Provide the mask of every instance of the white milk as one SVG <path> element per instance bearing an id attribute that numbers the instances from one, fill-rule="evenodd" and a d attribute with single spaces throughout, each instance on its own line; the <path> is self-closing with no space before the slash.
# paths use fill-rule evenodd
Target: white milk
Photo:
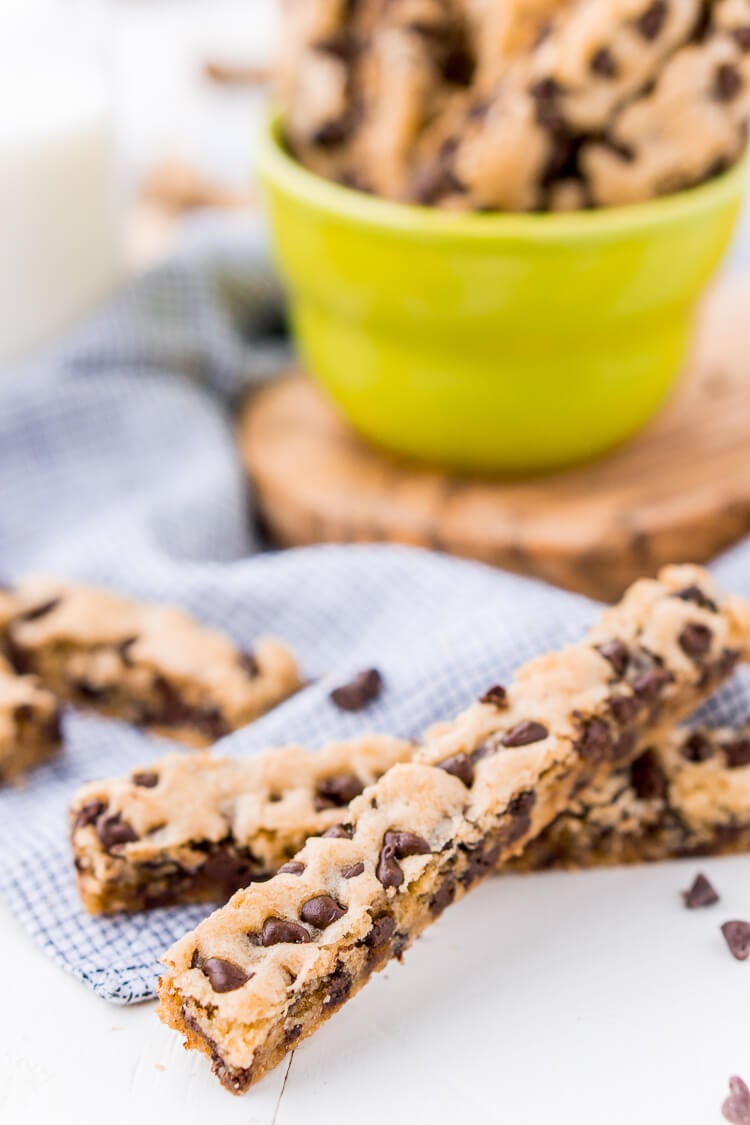
<path id="1" fill-rule="evenodd" d="M 118 248 L 116 234 L 114 187 L 114 137 L 113 114 L 102 71 L 84 51 L 70 50 L 69 29 L 56 22 L 60 5 L 23 0 L 23 10 L 4 0 L 0 4 L 0 319 L 0 370 L 48 343 L 110 290 L 117 276 Z"/>

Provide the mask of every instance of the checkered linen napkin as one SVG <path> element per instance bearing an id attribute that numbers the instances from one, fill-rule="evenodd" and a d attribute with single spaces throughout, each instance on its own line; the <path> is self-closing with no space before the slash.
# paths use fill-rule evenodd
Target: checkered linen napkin
<path id="1" fill-rule="evenodd" d="M 578 637 L 597 609 L 588 600 L 459 560 L 394 546 L 319 547 L 276 554 L 258 553 L 243 479 L 233 446 L 227 408 L 241 389 L 270 375 L 284 352 L 279 295 L 266 267 L 258 230 L 234 220 L 219 231 L 196 229 L 178 258 L 124 290 L 63 352 L 38 369 L 0 381 L 0 570 L 7 578 L 27 570 L 64 573 L 150 599 L 172 601 L 231 634 L 245 649 L 264 631 L 283 635 L 298 649 L 311 686 L 252 726 L 222 741 L 221 752 L 241 755 L 293 741 L 312 747 L 373 728 L 409 737 L 460 710 L 492 682 L 507 680 L 518 662 Z M 78 903 L 67 837 L 67 806 L 78 785 L 98 777 L 119 775 L 164 753 L 170 748 L 122 724 L 71 714 L 65 721 L 66 749 L 57 760 L 32 772 L 25 788 L 0 792 L 0 889 L 27 930 L 50 956 L 108 1000 L 126 1004 L 153 997 L 160 953 L 209 911 L 206 907 L 160 909 L 137 917 L 89 918 Z M 373 664 L 385 675 L 385 693 L 362 715 L 341 714 L 328 702 L 328 691 Z M 734 720 L 750 715 L 750 678 L 740 675 L 711 708 L 711 718 Z M 750 595 L 750 544 L 737 550 L 716 568 L 730 585 Z"/>

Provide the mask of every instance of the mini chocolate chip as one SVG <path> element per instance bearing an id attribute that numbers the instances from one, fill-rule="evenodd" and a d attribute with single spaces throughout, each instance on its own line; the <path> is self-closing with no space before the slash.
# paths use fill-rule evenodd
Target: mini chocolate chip
<path id="1" fill-rule="evenodd" d="M 324 929 L 345 915 L 346 910 L 329 895 L 321 895 L 313 898 L 304 903 L 300 911 L 300 917 L 302 921 L 314 926 L 319 929 Z"/>
<path id="2" fill-rule="evenodd" d="M 24 622 L 30 622 L 45 616 L 54 610 L 60 603 L 62 599 L 57 597 L 42 603 L 28 609 L 19 614 L 17 620 Z"/>
<path id="3" fill-rule="evenodd" d="M 630 766 L 630 783 L 638 799 L 645 800 L 657 798 L 663 799 L 667 792 L 667 779 L 656 755 L 653 750 L 648 749 L 637 758 Z"/>
<path id="4" fill-rule="evenodd" d="M 326 981 L 326 996 L 324 1002 L 327 1007 L 340 1005 L 346 1000 L 351 990 L 353 979 L 350 973 L 343 969 L 337 969 L 334 973 L 329 976 Z"/>
<path id="5" fill-rule="evenodd" d="M 683 651 L 693 659 L 698 659 L 706 655 L 710 650 L 713 635 L 712 631 L 708 626 L 698 623 L 689 623 L 683 629 L 678 638 L 678 642 Z"/>
<path id="6" fill-rule="evenodd" d="M 722 1103 L 722 1116 L 732 1125 L 750 1125 L 750 1089 L 740 1076 L 732 1076 L 729 1080 L 730 1095 Z"/>
<path id="7" fill-rule="evenodd" d="M 352 839 L 354 834 L 353 826 L 346 824 L 337 824 L 332 826 L 322 833 L 322 838 L 331 838 Z"/>
<path id="8" fill-rule="evenodd" d="M 74 821 L 73 830 L 94 824 L 96 821 L 106 809 L 106 804 L 98 800 L 85 803 L 78 811 Z"/>
<path id="9" fill-rule="evenodd" d="M 491 686 L 481 697 L 479 701 L 484 704 L 490 704 L 499 709 L 505 709 L 508 705 L 508 698 L 506 688 L 499 684 Z"/>
<path id="10" fill-rule="evenodd" d="M 608 47 L 601 47 L 595 52 L 590 61 L 590 68 L 591 72 L 602 77 L 610 79 L 617 77 L 617 67 L 615 59 L 611 51 Z"/>
<path id="11" fill-rule="evenodd" d="M 376 876 L 384 887 L 400 887 L 404 880 L 403 872 L 398 861 L 411 856 L 430 853 L 430 846 L 421 836 L 407 832 L 389 831 L 385 833 L 376 871 Z"/>
<path id="12" fill-rule="evenodd" d="M 525 720 L 519 723 L 504 735 L 501 741 L 504 746 L 511 748 L 519 747 L 535 743 L 545 739 L 550 735 L 547 727 L 536 721 Z"/>
<path id="13" fill-rule="evenodd" d="M 736 68 L 730 64 L 724 63 L 717 68 L 714 85 L 714 95 L 720 102 L 731 102 L 738 96 L 743 86 L 742 76 Z"/>
<path id="14" fill-rule="evenodd" d="M 731 954 L 738 960 L 745 961 L 750 955 L 750 923 L 738 920 L 725 922 L 720 928 Z"/>
<path id="15" fill-rule="evenodd" d="M 321 779 L 316 786 L 317 799 L 315 808 L 319 811 L 324 808 L 331 807 L 345 807 L 361 793 L 364 787 L 362 782 L 356 774 L 350 773 L 342 773 L 332 777 Z"/>
<path id="16" fill-rule="evenodd" d="M 391 939 L 396 927 L 395 919 L 390 914 L 383 914 L 373 919 L 372 927 L 365 939 L 365 943 L 370 949 L 378 948 L 386 944 Z"/>
<path id="17" fill-rule="evenodd" d="M 297 861 L 290 861 L 279 868 L 278 873 L 285 873 L 295 875 L 301 875 L 306 870 L 306 866 L 303 862 Z"/>
<path id="18" fill-rule="evenodd" d="M 629 659 L 629 652 L 627 647 L 624 642 L 616 638 L 615 638 L 596 647 L 601 656 L 610 663 L 618 678 L 622 679 L 625 675 L 627 670 Z"/>
<path id="19" fill-rule="evenodd" d="M 636 26 L 644 38 L 649 41 L 656 39 L 664 28 L 668 13 L 668 6 L 665 0 L 655 0 L 652 4 L 648 7 L 636 21 Z"/>
<path id="20" fill-rule="evenodd" d="M 460 753 L 445 759 L 437 764 L 437 768 L 442 770 L 461 780 L 469 789 L 472 785 L 474 780 L 474 768 L 470 757 L 464 753 Z"/>
<path id="21" fill-rule="evenodd" d="M 383 688 L 383 680 L 380 672 L 373 668 L 358 673 L 352 681 L 333 690 L 330 694 L 330 699 L 338 708 L 346 711 L 355 712 L 363 709 L 371 702 L 378 698 Z"/>
<path id="22" fill-rule="evenodd" d="M 632 688 L 635 696 L 648 703 L 656 702 L 663 688 L 673 681 L 673 676 L 667 669 L 656 667 L 634 678 Z"/>
<path id="23" fill-rule="evenodd" d="M 621 725 L 626 725 L 634 719 L 640 709 L 640 704 L 637 698 L 632 695 L 618 695 L 612 696 L 609 700 L 609 708 L 617 723 Z"/>
<path id="24" fill-rule="evenodd" d="M 126 639 L 119 644 L 118 650 L 122 663 L 127 667 L 132 667 L 133 663 L 130 651 L 137 642 L 139 638 L 137 636 L 133 636 Z"/>
<path id="25" fill-rule="evenodd" d="M 461 881 L 464 887 L 469 888 L 478 878 L 483 878 L 496 868 L 503 846 L 497 841 L 488 841 L 473 848 L 462 845 L 461 850 L 465 853 L 467 864 L 466 869 L 461 876 Z"/>
<path id="26" fill-rule="evenodd" d="M 253 977 L 254 973 L 247 973 L 237 965 L 232 962 L 219 958 L 212 957 L 200 962 L 198 966 L 208 979 L 214 991 L 218 993 L 226 993 L 239 989 Z"/>
<path id="27" fill-rule="evenodd" d="M 738 28 L 732 32 L 732 35 L 742 51 L 750 51 L 750 26 Z"/>
<path id="28" fill-rule="evenodd" d="M 137 772 L 132 775 L 132 781 L 136 786 L 146 788 L 154 788 L 158 785 L 159 779 L 159 775 L 154 771 L 150 771 L 146 770 Z"/>
<path id="29" fill-rule="evenodd" d="M 430 900 L 429 909 L 432 916 L 436 918 L 455 900 L 456 888 L 455 883 L 452 877 L 448 877 L 441 884 Z"/>
<path id="30" fill-rule="evenodd" d="M 689 585 L 672 596 L 694 604 L 711 612 L 718 612 L 718 605 L 696 585 Z"/>
<path id="31" fill-rule="evenodd" d="M 359 862 L 341 870 L 342 878 L 347 879 L 355 878 L 364 873 L 365 869 L 365 866 L 363 862 Z"/>
<path id="32" fill-rule="evenodd" d="M 258 676 L 260 669 L 258 662 L 255 656 L 252 652 L 244 652 L 240 654 L 239 662 L 241 667 L 250 678 L 254 678 Z"/>
<path id="33" fill-rule="evenodd" d="M 703 874 L 699 873 L 687 891 L 683 891 L 682 895 L 685 906 L 689 909 L 703 908 L 719 902 L 719 895 L 709 881 Z"/>
<path id="34" fill-rule="evenodd" d="M 693 763 L 699 763 L 707 760 L 713 755 L 714 749 L 712 742 L 706 735 L 698 731 L 694 731 L 682 746 L 681 753 L 682 757 Z"/>
<path id="35" fill-rule="evenodd" d="M 299 924 L 278 918 L 269 918 L 264 923 L 261 935 L 261 944 L 265 947 L 283 943 L 297 944 L 311 942 L 311 936 L 309 931 Z"/>
<path id="36" fill-rule="evenodd" d="M 97 822 L 96 830 L 100 841 L 105 849 L 110 849 L 130 843 L 138 840 L 138 835 L 130 824 L 122 819 L 120 813 L 107 817 L 101 816 Z"/>
<path id="37" fill-rule="evenodd" d="M 750 738 L 739 738 L 731 742 L 724 744 L 722 748 L 726 757 L 728 768 L 732 769 L 741 768 L 750 764 Z"/>

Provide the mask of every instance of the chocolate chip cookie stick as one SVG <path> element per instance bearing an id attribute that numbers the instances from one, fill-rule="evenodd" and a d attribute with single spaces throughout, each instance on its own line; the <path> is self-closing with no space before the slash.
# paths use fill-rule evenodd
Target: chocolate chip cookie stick
<path id="1" fill-rule="evenodd" d="M 142 725 L 190 744 L 205 745 L 255 719 L 297 690 L 301 682 L 296 660 L 284 644 L 269 638 L 257 641 L 253 653 L 240 651 L 224 634 L 201 625 L 179 609 L 135 602 L 102 590 L 46 579 L 33 579 L 21 583 L 10 592 L 16 605 L 5 629 L 5 647 L 10 661 L 19 672 L 31 672 L 62 699 L 105 715 Z"/>
<path id="2" fill-rule="evenodd" d="M 618 607 L 606 612 L 584 642 L 525 664 L 507 692 L 498 687 L 428 741 L 412 763 L 398 764 L 352 802 L 342 823 L 309 840 L 286 871 L 240 892 L 164 955 L 166 970 L 160 984 L 160 1018 L 185 1035 L 187 1045 L 211 1056 L 216 1075 L 231 1092 L 243 1092 L 365 984 L 371 973 L 402 952 L 446 907 L 504 860 L 520 853 L 583 789 L 629 761 L 652 732 L 691 713 L 731 672 L 750 644 L 750 606 L 720 595 L 704 570 L 679 566 L 632 587 Z"/>
<path id="3" fill-rule="evenodd" d="M 88 912 L 137 911 L 161 905 L 207 901 L 223 904 L 237 889 L 275 874 L 301 848 L 309 836 L 318 835 L 339 822 L 350 801 L 397 762 L 408 760 L 414 753 L 414 744 L 384 736 L 368 736 L 349 743 L 332 744 L 317 753 L 290 746 L 244 760 L 215 757 L 207 754 L 173 754 L 124 778 L 90 784 L 77 795 L 71 810 L 71 831 L 79 891 Z"/>
<path id="4" fill-rule="evenodd" d="M 57 701 L 53 695 L 41 687 L 34 676 L 16 676 L 9 665 L 0 656 L 0 784 L 16 780 L 24 772 L 55 754 L 61 747 L 60 713 Z"/>

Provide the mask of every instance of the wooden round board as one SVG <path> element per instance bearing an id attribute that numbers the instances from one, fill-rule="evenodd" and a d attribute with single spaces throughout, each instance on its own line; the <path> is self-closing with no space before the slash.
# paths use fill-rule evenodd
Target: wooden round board
<path id="1" fill-rule="evenodd" d="M 750 283 L 733 281 L 714 291 L 704 306 L 694 356 L 669 403 L 641 434 L 603 460 L 560 473 L 521 480 L 468 479 L 417 466 L 373 448 L 357 436 L 312 382 L 296 371 L 252 398 L 240 417 L 239 440 L 244 463 L 252 479 L 263 519 L 275 541 L 287 546 L 326 542 L 387 541 L 419 545 L 477 559 L 607 600 L 617 597 L 629 582 L 669 561 L 705 561 L 750 531 Z"/>

